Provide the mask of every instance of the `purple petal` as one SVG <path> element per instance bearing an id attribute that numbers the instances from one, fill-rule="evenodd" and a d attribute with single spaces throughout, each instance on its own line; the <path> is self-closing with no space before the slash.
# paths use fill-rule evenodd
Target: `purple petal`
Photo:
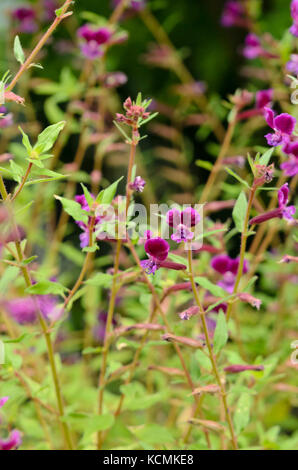
<path id="1" fill-rule="evenodd" d="M 274 122 L 274 127 L 278 130 L 284 134 L 290 135 L 293 133 L 296 123 L 296 119 L 290 115 L 286 113 L 283 113 L 275 117 Z"/>

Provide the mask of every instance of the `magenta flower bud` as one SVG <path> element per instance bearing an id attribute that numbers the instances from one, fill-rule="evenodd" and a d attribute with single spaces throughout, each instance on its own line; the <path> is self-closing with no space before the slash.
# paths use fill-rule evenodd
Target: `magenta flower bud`
<path id="1" fill-rule="evenodd" d="M 229 373 L 239 373 L 245 371 L 251 370 L 252 371 L 262 371 L 264 370 L 264 366 L 262 365 L 247 365 L 233 364 L 235 365 L 228 366 L 224 368 L 225 371 Z"/>
<path id="2" fill-rule="evenodd" d="M 188 267 L 187 266 L 183 264 L 170 261 L 166 261 L 168 260 L 164 261 L 160 261 L 159 263 L 159 266 L 162 267 L 169 269 L 176 270 L 184 270 Z"/>
<path id="3" fill-rule="evenodd" d="M 173 227 L 177 227 L 180 223 L 188 227 L 192 227 L 198 224 L 200 220 L 200 216 L 198 212 L 194 209 L 190 207 L 188 207 L 182 211 L 176 208 L 169 210 L 166 215 L 166 219 L 169 226 Z"/>
<path id="4" fill-rule="evenodd" d="M 256 93 L 256 105 L 257 109 L 261 109 L 265 107 L 265 106 L 269 106 L 272 101 L 273 97 L 273 91 L 272 89 L 268 89 L 266 90 L 261 90 Z"/>
<path id="5" fill-rule="evenodd" d="M 192 207 L 188 207 L 182 211 L 182 223 L 185 225 L 189 227 L 190 226 L 192 227 L 198 224 L 200 220 L 200 216 L 198 212 L 194 209 Z"/>
<path id="6" fill-rule="evenodd" d="M 260 40 L 257 35 L 253 34 L 254 33 L 250 33 L 246 36 L 245 41 L 245 46 L 243 50 L 243 54 L 245 58 L 250 59 L 254 59 L 257 57 L 261 56 L 263 53 L 263 48 L 262 48 Z"/>
<path id="7" fill-rule="evenodd" d="M 294 213 L 295 214 L 296 210 L 295 206 L 288 206 L 289 192 L 288 183 L 285 183 L 278 191 L 278 196 L 279 208 L 273 210 L 252 218 L 249 222 L 250 225 L 262 223 L 273 218 L 283 218 L 292 222 L 293 218 Z"/>
<path id="8" fill-rule="evenodd" d="M 181 222 L 181 213 L 179 209 L 174 208 L 174 209 L 169 210 L 166 215 L 166 220 L 168 225 L 172 227 L 174 227 L 180 224 Z"/>
<path id="9" fill-rule="evenodd" d="M 199 307 L 195 306 L 192 306 L 180 313 L 179 312 L 179 317 L 183 320 L 188 320 L 193 316 L 198 314 L 199 312 Z"/>
<path id="10" fill-rule="evenodd" d="M 6 243 L 20 241 L 24 240 L 26 237 L 26 233 L 23 227 L 22 227 L 18 225 L 15 229 L 13 229 L 6 235 L 5 240 Z"/>
<path id="11" fill-rule="evenodd" d="M 20 431 L 16 430 L 12 430 L 8 438 L 3 440 L 4 439 L 0 439 L 0 450 L 12 450 L 18 448 L 21 444 L 22 442 L 21 435 Z"/>
<path id="12" fill-rule="evenodd" d="M 262 303 L 262 301 L 261 300 L 257 298 L 252 296 L 251 294 L 243 292 L 243 293 L 236 294 L 241 301 L 249 303 L 251 305 L 259 310 Z"/>
<path id="13" fill-rule="evenodd" d="M 245 11 L 241 3 L 237 1 L 227 1 L 224 7 L 222 14 L 221 21 L 221 25 L 225 27 L 237 26 L 237 25 L 241 26 L 243 22 L 243 19 Z"/>

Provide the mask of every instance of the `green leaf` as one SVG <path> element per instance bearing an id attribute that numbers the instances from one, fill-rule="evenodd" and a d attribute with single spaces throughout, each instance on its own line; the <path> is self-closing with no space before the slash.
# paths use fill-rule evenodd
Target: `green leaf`
<path id="1" fill-rule="evenodd" d="M 268 165 L 271 157 L 273 153 L 275 148 L 273 147 L 269 149 L 259 158 L 258 163 L 258 164 L 266 166 Z"/>
<path id="2" fill-rule="evenodd" d="M 215 329 L 213 341 L 213 349 L 215 354 L 216 354 L 224 347 L 227 342 L 228 338 L 228 331 L 226 319 L 224 314 L 223 311 L 220 311 L 217 317 L 216 329 Z"/>
<path id="3" fill-rule="evenodd" d="M 42 280 L 31 286 L 26 289 L 26 293 L 37 295 L 35 294 L 42 295 L 52 294 L 55 295 L 63 295 L 63 293 L 68 289 L 60 283 L 47 280 Z"/>
<path id="4" fill-rule="evenodd" d="M 249 184 L 238 175 L 232 170 L 230 168 L 226 167 L 225 166 L 225 170 L 232 176 L 236 179 L 242 184 L 249 188 Z"/>
<path id="5" fill-rule="evenodd" d="M 16 267 L 14 266 L 10 266 L 5 269 L 5 270 L 0 279 L 0 294 L 4 294 L 9 286 L 13 284 L 18 275 L 19 271 L 20 270 Z"/>
<path id="6" fill-rule="evenodd" d="M 160 113 L 156 112 L 152 114 L 147 118 L 141 121 L 140 126 L 142 126 L 147 123 L 149 122 L 157 116 Z"/>
<path id="7" fill-rule="evenodd" d="M 217 297 L 225 297 L 227 296 L 227 292 L 225 290 L 218 286 L 214 284 L 206 278 L 204 277 L 199 276 L 195 277 L 195 282 L 206 289 L 206 290 L 210 291 L 211 294 Z"/>
<path id="8" fill-rule="evenodd" d="M 132 141 L 131 139 L 122 128 L 116 121 L 113 121 L 114 124 L 125 138 L 127 142 L 127 143 L 131 143 Z"/>
<path id="9" fill-rule="evenodd" d="M 55 10 L 55 14 L 58 19 L 61 15 L 63 11 L 63 7 L 60 8 Z"/>
<path id="10" fill-rule="evenodd" d="M 100 347 L 88 347 L 84 349 L 83 349 L 82 353 L 83 355 L 98 354 L 103 351 L 101 350 L 104 348 Z"/>
<path id="11" fill-rule="evenodd" d="M 235 431 L 238 436 L 244 428 L 248 425 L 250 418 L 250 410 L 252 403 L 252 397 L 251 395 L 247 393 L 243 393 L 240 397 L 238 401 L 236 409 L 234 415 L 234 419 Z"/>
<path id="12" fill-rule="evenodd" d="M 107 205 L 111 203 L 116 193 L 119 182 L 123 179 L 123 176 L 119 178 L 119 179 L 109 186 L 104 190 L 100 192 L 95 201 L 101 204 L 107 204 Z"/>
<path id="13" fill-rule="evenodd" d="M 61 121 L 57 123 L 49 126 L 45 129 L 42 132 L 38 137 L 37 142 L 34 147 L 34 150 L 39 154 L 45 153 L 46 152 L 51 149 L 55 142 L 59 134 L 64 127 L 66 122 L 65 121 Z"/>
<path id="14" fill-rule="evenodd" d="M 22 48 L 20 40 L 18 35 L 17 35 L 14 40 L 14 55 L 17 61 L 23 65 L 23 64 L 25 61 L 25 57 L 24 52 Z"/>
<path id="15" fill-rule="evenodd" d="M 75 220 L 84 222 L 86 225 L 88 222 L 88 215 L 86 211 L 82 209 L 80 204 L 75 201 L 62 197 L 55 195 L 54 197 L 60 201 L 62 205 L 64 210 Z"/>
<path id="16" fill-rule="evenodd" d="M 104 414 L 99 416 L 95 415 L 91 416 L 86 414 L 80 413 L 70 413 L 60 418 L 62 422 L 68 422 L 72 429 L 90 434 L 98 431 L 102 431 L 107 429 L 114 425 L 115 417 L 111 414 Z"/>
<path id="17" fill-rule="evenodd" d="M 22 137 L 22 142 L 27 151 L 28 156 L 30 156 L 32 152 L 32 147 L 30 143 L 29 137 L 24 132 L 20 126 L 19 129 L 21 131 L 23 138 Z"/>
<path id="18" fill-rule="evenodd" d="M 85 284 L 91 285 L 99 287 L 105 287 L 107 288 L 111 286 L 113 276 L 109 274 L 105 273 L 97 273 L 97 274 L 86 281 L 85 280 Z"/>
<path id="19" fill-rule="evenodd" d="M 23 172 L 24 174 L 22 167 L 20 166 L 12 160 L 10 160 L 9 165 L 10 163 L 11 172 L 14 180 L 18 182 L 19 183 L 21 182 L 23 177 Z"/>
<path id="20" fill-rule="evenodd" d="M 232 215 L 235 225 L 238 230 L 241 234 L 244 230 L 244 224 L 246 215 L 247 207 L 247 200 L 244 192 L 242 191 L 239 195 L 237 200 L 233 209 Z"/>
<path id="21" fill-rule="evenodd" d="M 92 205 L 94 201 L 94 200 L 91 195 L 87 188 L 86 187 L 82 182 L 81 185 L 84 192 L 85 197 L 89 207 L 91 210 Z"/>

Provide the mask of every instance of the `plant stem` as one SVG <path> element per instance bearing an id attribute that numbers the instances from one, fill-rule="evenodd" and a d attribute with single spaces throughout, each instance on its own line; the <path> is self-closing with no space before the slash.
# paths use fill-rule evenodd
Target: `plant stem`
<path id="1" fill-rule="evenodd" d="M 239 264 L 235 282 L 233 292 L 235 295 L 238 291 L 239 284 L 243 273 L 244 259 L 246 251 L 247 237 L 248 225 L 250 214 L 251 209 L 254 197 L 256 190 L 257 189 L 253 186 L 250 191 L 250 194 L 248 203 L 244 222 L 243 231 L 241 235 L 241 242 L 240 253 Z M 231 313 L 232 307 L 232 302 L 228 302 L 228 306 L 226 314 L 227 321 L 229 321 Z"/>
<path id="2" fill-rule="evenodd" d="M 117 277 L 119 269 L 120 253 L 122 244 L 122 240 L 119 233 L 118 234 L 114 266 L 114 270 L 112 283 L 111 294 L 108 311 L 105 330 L 104 343 L 98 386 L 99 390 L 98 401 L 98 415 L 102 414 L 103 407 L 104 389 L 105 378 L 107 362 L 107 358 L 109 350 L 109 333 L 111 329 L 114 312 L 116 297 L 118 289 L 117 284 Z M 128 166 L 126 188 L 126 197 L 125 220 L 127 219 L 127 216 L 130 199 L 130 193 L 129 184 L 131 180 L 133 166 L 135 158 L 136 148 L 138 141 L 133 138 L 130 147 L 130 154 Z M 98 450 L 101 448 L 104 436 L 103 432 L 98 432 L 97 441 L 97 446 Z M 136 127 L 133 130 L 133 135 L 138 132 Z"/>
<path id="3" fill-rule="evenodd" d="M 13 89 L 17 82 L 33 61 L 38 53 L 42 48 L 46 42 L 60 23 L 61 21 L 72 14 L 72 12 L 66 13 L 72 2 L 72 0 L 66 0 L 62 8 L 60 16 L 55 18 L 53 22 L 46 32 L 32 51 L 26 60 L 21 66 L 17 73 L 8 86 L 6 91 L 10 91 Z"/>
<path id="4" fill-rule="evenodd" d="M 13 196 L 12 199 L 12 201 L 14 201 L 18 195 L 19 195 L 23 188 L 26 182 L 31 170 L 33 164 L 31 163 L 33 162 L 29 162 L 29 164 L 27 168 L 26 172 L 17 190 Z"/>
<path id="5" fill-rule="evenodd" d="M 64 407 L 60 384 L 55 361 L 53 346 L 47 324 L 46 323 L 39 309 L 37 302 L 36 303 L 38 318 L 45 340 L 47 346 L 48 356 L 49 361 L 53 379 L 57 402 L 60 417 L 64 417 Z M 69 429 L 67 423 L 62 421 L 61 424 L 66 445 L 69 450 L 73 450 L 73 447 Z M 20 268 L 22 273 L 27 287 L 31 287 L 33 285 L 28 268 L 28 267 L 24 265 Z M 15 240 L 15 245 L 17 253 L 19 263 L 23 263 L 24 257 L 22 251 L 20 242 Z M 0 177 L 0 192 L 3 200 L 5 201 L 8 197 L 6 189 L 1 174 Z M 17 227 L 16 232 L 17 234 Z"/>
<path id="6" fill-rule="evenodd" d="M 214 356 L 207 325 L 205 317 L 205 313 L 199 297 L 196 285 L 194 279 L 192 264 L 192 251 L 188 250 L 189 275 L 195 300 L 200 310 L 200 315 L 201 319 L 206 342 L 212 366 L 213 372 L 220 390 L 220 393 L 225 413 L 225 417 L 228 425 L 231 437 L 233 447 L 235 450 L 238 449 L 237 439 L 234 430 L 232 419 L 228 407 L 225 386 L 220 377 L 216 361 L 215 354 Z"/>

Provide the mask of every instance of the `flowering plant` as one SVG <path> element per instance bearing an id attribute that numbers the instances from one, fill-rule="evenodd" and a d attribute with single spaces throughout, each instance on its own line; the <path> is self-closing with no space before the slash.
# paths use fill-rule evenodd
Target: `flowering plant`
<path id="1" fill-rule="evenodd" d="M 226 1 L 222 13 L 211 18 L 206 8 L 185 1 L 185 13 L 167 0 L 161 9 L 151 0 L 115 0 L 103 5 L 94 1 L 92 11 L 86 11 L 77 1 L 39 0 L 12 7 L 6 16 L 13 47 L 8 43 L 10 70 L 3 54 L 0 89 L 0 450 L 90 450 L 99 449 L 176 450 L 297 449 L 297 274 L 296 191 L 298 168 L 297 106 L 295 100 L 298 71 L 298 0 L 280 8 L 284 14 L 276 31 L 271 17 L 258 2 Z M 219 49 L 224 58 L 201 51 L 201 30 L 194 32 L 193 15 L 199 16 L 210 40 L 210 52 L 219 50 L 214 29 L 227 41 L 233 40 L 230 27 L 243 29 L 242 43 Z M 201 57 L 197 70 L 194 58 Z M 229 60 L 226 76 L 224 59 Z"/>

